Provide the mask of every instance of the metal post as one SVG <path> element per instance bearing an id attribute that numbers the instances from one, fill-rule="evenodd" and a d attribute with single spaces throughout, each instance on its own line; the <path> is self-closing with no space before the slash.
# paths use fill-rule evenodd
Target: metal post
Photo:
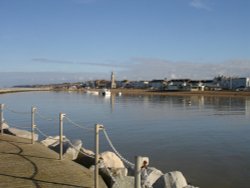
<path id="1" fill-rule="evenodd" d="M 95 126 L 95 172 L 94 179 L 95 177 L 94 186 L 95 188 L 99 188 L 99 130 L 103 129 L 103 125 L 97 124 Z"/>
<path id="2" fill-rule="evenodd" d="M 141 188 L 142 184 L 144 184 L 147 178 L 147 169 L 149 162 L 149 158 L 144 156 L 136 156 L 135 159 L 135 167 L 134 171 L 135 181 L 134 187 L 137 188 Z"/>
<path id="3" fill-rule="evenodd" d="M 35 128 L 35 117 L 36 107 L 32 107 L 31 110 L 31 143 L 34 144 L 34 140 Z"/>
<path id="4" fill-rule="evenodd" d="M 63 119 L 65 115 L 64 113 L 60 113 L 59 116 L 59 131 L 60 139 L 59 137 L 60 141 L 60 148 L 59 159 L 62 160 L 63 158 Z"/>
<path id="5" fill-rule="evenodd" d="M 3 117 L 3 112 L 4 104 L 0 104 L 0 121 L 1 131 L 1 135 L 3 135 L 3 120 L 4 122 Z"/>
<path id="6" fill-rule="evenodd" d="M 135 170 L 134 174 L 135 178 L 135 188 L 141 188 L 141 165 L 140 167 L 141 163 L 141 157 L 139 156 L 135 156 L 135 167 L 134 171 Z"/>

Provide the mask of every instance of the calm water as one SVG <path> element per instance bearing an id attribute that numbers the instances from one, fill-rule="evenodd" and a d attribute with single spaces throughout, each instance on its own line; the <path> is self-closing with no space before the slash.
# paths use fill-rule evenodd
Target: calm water
<path id="1" fill-rule="evenodd" d="M 182 171 L 187 180 L 191 183 L 202 188 L 246 188 L 250 187 L 250 98 L 210 97 L 201 96 L 185 97 L 176 96 L 171 97 L 167 96 L 113 96 L 110 98 L 106 98 L 79 93 L 57 92 L 34 92 L 30 93 L 20 93 L 0 95 L 0 103 L 5 104 L 9 108 L 4 110 L 4 117 L 11 126 L 21 126 L 25 127 L 30 125 L 30 115 L 14 113 L 9 110 L 30 112 L 31 106 L 36 106 L 40 114 L 53 120 L 52 122 L 36 116 L 36 123 L 41 130 L 49 135 L 58 135 L 58 116 L 59 112 L 65 112 L 70 119 L 81 125 L 93 127 L 96 122 L 104 125 L 118 151 L 126 158 L 133 162 L 135 155 L 150 156 L 150 166 L 153 166 L 161 170 L 165 173 L 173 170 L 178 170 Z M 93 149 L 94 139 L 94 132 L 84 129 L 80 129 L 65 121 L 64 126 L 65 135 L 71 139 L 82 139 L 85 148 Z M 102 133 L 101 136 L 101 150 L 111 150 L 108 145 Z"/>

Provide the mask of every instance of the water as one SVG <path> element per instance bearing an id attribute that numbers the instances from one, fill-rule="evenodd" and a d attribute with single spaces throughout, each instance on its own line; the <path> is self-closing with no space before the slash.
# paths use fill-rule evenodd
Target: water
<path id="1" fill-rule="evenodd" d="M 179 96 L 114 96 L 107 98 L 80 93 L 56 92 L 28 92 L 26 93 L 20 93 L 0 95 L 0 103 L 4 103 L 7 107 L 4 111 L 4 118 L 13 126 L 20 126 L 25 127 L 30 126 L 30 114 L 21 114 L 10 112 L 11 109 L 22 112 L 30 112 L 32 106 L 36 106 L 40 114 L 54 121 L 48 121 L 36 115 L 36 123 L 41 130 L 49 135 L 58 135 L 58 124 L 59 112 L 65 112 L 70 119 L 83 126 L 93 127 L 96 122 L 104 125 L 113 143 L 119 152 L 126 158 L 133 162 L 135 155 L 150 156 L 150 166 L 153 166 L 161 170 L 165 173 L 169 171 L 178 170 L 182 171 L 189 183 L 204 188 L 248 188 L 250 183 L 250 98 L 194 96 L 183 97 Z M 71 139 L 81 139 L 85 147 L 93 150 L 94 140 L 94 135 L 93 131 L 86 129 L 80 129 L 74 126 L 65 120 L 64 125 L 64 132 L 67 137 Z M 101 151 L 111 150 L 102 134 L 100 134 L 101 146 Z"/>

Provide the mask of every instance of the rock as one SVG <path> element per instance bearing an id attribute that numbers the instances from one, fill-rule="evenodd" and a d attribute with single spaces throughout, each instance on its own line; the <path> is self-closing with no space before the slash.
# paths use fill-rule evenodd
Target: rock
<path id="1" fill-rule="evenodd" d="M 128 172 L 128 169 L 126 168 L 114 168 L 110 169 L 110 170 L 115 177 L 120 176 L 118 177 L 127 176 Z"/>
<path id="2" fill-rule="evenodd" d="M 95 165 L 91 165 L 93 166 L 90 166 L 89 170 L 93 172 L 95 171 Z"/>
<path id="3" fill-rule="evenodd" d="M 8 129 L 10 133 L 18 137 L 29 139 L 31 139 L 31 132 L 24 130 L 22 130 L 14 128 L 10 128 Z M 34 141 L 37 141 L 38 139 L 38 134 L 34 134 Z"/>
<path id="4" fill-rule="evenodd" d="M 94 152 L 90 151 L 92 150 L 88 150 L 86 149 L 82 148 L 80 149 L 81 153 L 79 153 L 77 158 L 74 161 L 86 167 L 87 168 L 93 167 L 95 164 L 95 156 Z"/>
<path id="5" fill-rule="evenodd" d="M 134 177 L 132 177 L 126 176 L 127 172 L 127 169 L 125 168 L 116 169 L 114 168 L 111 169 L 107 168 L 100 168 L 99 172 L 101 176 L 105 182 L 108 187 L 113 188 L 113 187 L 120 188 L 128 188 L 133 187 L 134 183 Z"/>
<path id="6" fill-rule="evenodd" d="M 81 152 L 85 153 L 85 154 L 90 156 L 95 157 L 95 153 L 93 151 L 86 149 L 82 147 L 80 150 L 81 150 Z"/>
<path id="7" fill-rule="evenodd" d="M 112 186 L 112 188 L 133 188 L 134 186 L 134 177 L 128 176 L 119 176 L 115 178 L 116 182 L 116 184 L 115 182 Z"/>
<path id="8" fill-rule="evenodd" d="M 48 147 L 50 146 L 54 146 L 54 147 L 59 144 L 59 136 L 53 136 L 55 137 L 50 136 L 44 140 L 41 141 L 42 144 Z M 63 138 L 65 139 L 65 135 Z"/>
<path id="9" fill-rule="evenodd" d="M 164 174 L 159 170 L 153 167 L 148 167 L 147 170 L 148 175 L 147 180 L 147 184 L 151 186 Z"/>
<path id="10" fill-rule="evenodd" d="M 2 129 L 9 129 L 9 125 L 8 124 L 4 122 L 2 125 L 3 126 Z"/>
<path id="11" fill-rule="evenodd" d="M 181 172 L 177 171 L 172 171 L 174 172 L 169 172 L 159 178 L 153 185 L 154 188 L 183 188 L 187 186 L 187 182 L 185 178 Z"/>
<path id="12" fill-rule="evenodd" d="M 68 143 L 67 147 L 69 148 L 67 148 L 65 153 L 64 154 L 65 157 L 71 160 L 75 160 L 77 157 L 79 153 L 80 149 L 82 145 L 82 141 L 80 140 L 74 140 L 73 142 L 72 140 L 72 145 L 69 145 Z M 74 147 L 71 146 L 73 145 Z"/>
<path id="13" fill-rule="evenodd" d="M 70 140 L 63 136 L 63 157 L 65 157 L 71 160 L 73 160 L 77 159 L 78 155 L 82 145 L 82 141 L 80 140 L 78 140 L 72 141 L 72 144 L 70 144 Z M 58 154 L 60 151 L 60 147 L 59 136 L 56 136 L 54 137 L 51 136 L 45 139 L 46 140 L 41 141 L 42 144 L 57 152 Z"/>
<path id="14" fill-rule="evenodd" d="M 103 160 L 104 164 L 107 168 L 125 168 L 124 164 L 123 163 L 119 157 L 114 153 L 109 151 L 108 151 L 101 153 L 100 156 Z"/>

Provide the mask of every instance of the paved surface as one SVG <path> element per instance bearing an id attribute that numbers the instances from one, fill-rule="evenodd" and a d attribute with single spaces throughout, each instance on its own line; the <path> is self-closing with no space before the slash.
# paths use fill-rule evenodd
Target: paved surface
<path id="1" fill-rule="evenodd" d="M 0 134 L 0 188 L 30 187 L 41 188 L 60 187 L 70 188 L 68 187 L 90 188 L 94 187 L 93 173 L 86 168 L 78 164 L 67 159 L 58 160 L 58 154 L 39 143 L 30 144 L 30 140 L 20 138 L 13 136 Z M 106 187 L 100 177 L 100 187 L 102 188 Z"/>

